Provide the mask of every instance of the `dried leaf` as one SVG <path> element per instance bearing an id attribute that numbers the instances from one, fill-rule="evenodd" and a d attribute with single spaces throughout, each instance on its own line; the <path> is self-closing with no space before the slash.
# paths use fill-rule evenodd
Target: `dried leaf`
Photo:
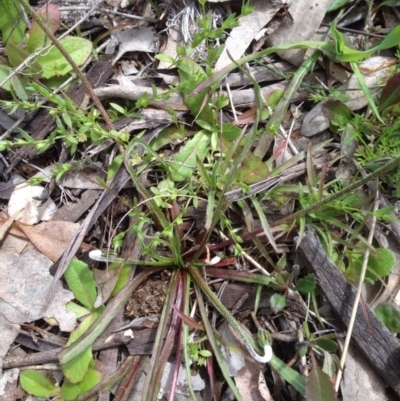
<path id="1" fill-rule="evenodd" d="M 33 186 L 26 183 L 23 183 L 16 186 L 10 198 L 8 206 L 8 215 L 14 215 L 19 212 L 21 212 L 16 220 L 25 224 L 32 225 L 37 223 L 41 220 L 50 220 L 55 212 L 56 210 L 56 206 L 53 201 L 49 198 L 43 202 L 34 198 L 40 198 L 44 190 L 44 188 L 40 186 Z"/>
<path id="2" fill-rule="evenodd" d="M 70 241 L 79 229 L 80 224 L 63 221 L 51 221 L 47 222 L 43 222 L 34 226 L 27 226 L 19 223 L 19 227 L 38 250 L 54 262 L 60 258 L 68 246 Z"/>
<path id="3" fill-rule="evenodd" d="M 55 287 L 52 301 L 49 305 L 44 294 L 44 289 L 51 284 L 53 279 L 48 270 L 53 263 L 43 255 L 36 251 L 32 250 L 21 255 L 2 251 L 0 261 L 0 309 L 5 317 L 11 322 L 15 323 L 19 323 L 23 321 L 30 322 L 45 317 L 54 317 L 58 322 L 62 331 L 71 331 L 75 327 L 76 321 L 76 317 L 74 313 L 69 311 L 65 308 L 65 304 L 73 299 L 73 294 L 69 291 L 62 288 L 61 281 Z"/>

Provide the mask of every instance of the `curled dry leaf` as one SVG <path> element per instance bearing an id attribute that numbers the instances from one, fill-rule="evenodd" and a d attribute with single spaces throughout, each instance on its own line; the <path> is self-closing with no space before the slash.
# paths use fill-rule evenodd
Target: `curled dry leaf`
<path id="1" fill-rule="evenodd" d="M 16 220 L 25 224 L 32 225 L 37 223 L 42 220 L 50 220 L 56 211 L 56 206 L 53 201 L 49 198 L 43 202 L 37 199 L 42 195 L 44 188 L 40 186 L 33 186 L 26 183 L 23 183 L 16 186 L 10 198 L 8 206 L 8 215 L 15 215 L 20 212 Z"/>

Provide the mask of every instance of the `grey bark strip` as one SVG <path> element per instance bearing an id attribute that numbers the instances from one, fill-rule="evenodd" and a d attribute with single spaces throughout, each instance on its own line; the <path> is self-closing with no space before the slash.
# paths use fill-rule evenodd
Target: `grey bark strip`
<path id="1" fill-rule="evenodd" d="M 392 388 L 400 396 L 400 343 L 378 318 L 370 307 L 365 305 L 366 317 L 361 307 L 358 309 L 353 332 L 353 339 L 355 343 L 373 367 Z M 310 226 L 298 246 L 298 250 L 303 258 L 312 269 L 323 292 L 338 318 L 346 328 L 349 321 L 356 290 L 345 278 L 325 252 L 314 230 Z"/>

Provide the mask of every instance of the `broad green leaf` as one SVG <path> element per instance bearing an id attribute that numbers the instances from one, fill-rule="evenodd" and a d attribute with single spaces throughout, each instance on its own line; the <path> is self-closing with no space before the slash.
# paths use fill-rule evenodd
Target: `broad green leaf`
<path id="1" fill-rule="evenodd" d="M 212 123 L 212 115 L 209 103 L 206 99 L 208 90 L 204 90 L 194 96 L 188 96 L 197 86 L 207 78 L 207 76 L 201 67 L 193 60 L 188 57 L 183 57 L 176 62 L 180 78 L 180 85 L 184 98 L 185 104 L 189 107 L 191 114 L 195 117 L 199 116 L 203 120 L 209 123 Z"/>
<path id="2" fill-rule="evenodd" d="M 225 141 L 232 141 L 238 139 L 241 133 L 241 129 L 233 124 L 223 123 L 222 126 L 222 136 Z"/>
<path id="3" fill-rule="evenodd" d="M 174 58 L 169 55 L 165 54 L 159 54 L 155 56 L 156 59 L 164 62 L 169 63 L 170 63 L 172 66 L 175 62 Z"/>
<path id="4" fill-rule="evenodd" d="M 4 82 L 2 81 L 7 78 L 7 76 L 11 73 L 12 69 L 11 67 L 5 64 L 0 64 L 0 82 Z M 11 82 L 9 79 L 2 87 L 4 90 L 11 91 Z"/>
<path id="5" fill-rule="evenodd" d="M 274 355 L 273 354 L 271 361 L 269 362 L 272 367 L 290 384 L 302 395 L 304 396 L 306 392 L 306 382 L 305 378 L 298 373 L 298 372 L 287 366 L 284 362 Z M 314 400 L 312 401 L 318 401 Z M 323 400 L 318 400 L 319 401 Z"/>
<path id="6" fill-rule="evenodd" d="M 26 58 L 30 56 L 30 53 L 18 46 L 12 43 L 8 43 L 6 47 L 6 52 L 9 62 L 12 67 L 17 67 L 24 62 Z M 42 71 L 42 67 L 37 61 L 31 60 L 28 65 L 23 71 L 29 74 L 39 75 Z"/>
<path id="7" fill-rule="evenodd" d="M 178 131 L 176 127 L 170 126 L 161 131 L 150 143 L 151 148 L 156 151 L 162 147 L 171 143 L 175 141 L 182 141 L 186 138 L 194 135 L 195 132 L 188 130 L 183 131 L 185 132 Z"/>
<path id="8" fill-rule="evenodd" d="M 57 75 L 61 76 L 66 74 L 72 70 L 72 68 L 64 57 L 57 48 L 53 46 L 47 53 L 37 56 L 37 62 L 41 65 L 43 70 L 41 76 L 43 78 L 50 78 Z M 83 38 L 75 37 L 67 37 L 59 41 L 61 44 L 78 66 L 83 64 L 87 60 L 91 53 L 92 49 L 92 42 Z"/>
<path id="9" fill-rule="evenodd" d="M 253 184 L 268 178 L 269 174 L 269 170 L 267 166 L 261 159 L 261 158 L 255 155 L 251 152 L 249 152 L 246 157 L 243 161 L 238 170 L 236 180 L 243 183 L 248 184 Z"/>
<path id="10" fill-rule="evenodd" d="M 96 284 L 92 273 L 87 264 L 78 260 L 73 259 L 67 269 L 65 273 L 65 278 L 70 289 L 74 294 L 77 300 L 82 303 L 83 306 L 92 311 L 93 311 L 93 305 L 97 297 Z"/>
<path id="11" fill-rule="evenodd" d="M 334 388 L 332 384 L 328 375 L 322 371 L 321 367 L 315 366 L 307 378 L 306 393 L 306 399 L 309 401 L 335 401 L 337 400 Z"/>
<path id="12" fill-rule="evenodd" d="M 311 274 L 312 275 L 307 275 L 306 277 L 299 279 L 296 286 L 296 290 L 304 294 L 308 294 L 314 291 L 316 287 L 315 277 Z"/>
<path id="13" fill-rule="evenodd" d="M 395 264 L 395 258 L 393 254 L 389 249 L 384 248 L 380 248 L 375 252 L 370 252 L 365 279 L 368 282 L 374 282 L 390 274 Z M 354 256 L 353 266 L 358 276 L 360 275 L 363 261 L 364 257 L 364 254 L 353 252 L 352 259 Z"/>
<path id="14" fill-rule="evenodd" d="M 203 131 L 200 131 L 183 146 L 182 146 L 177 154 L 176 154 L 170 167 L 171 175 L 172 180 L 177 182 L 182 181 L 191 177 L 196 166 L 196 155 L 200 161 L 204 159 L 208 151 L 208 147 L 210 143 L 210 136 Z"/>
<path id="15" fill-rule="evenodd" d="M 400 102 L 400 72 L 396 72 L 391 78 L 389 78 L 386 84 L 382 90 L 378 108 L 379 111 L 382 111 Z"/>
<path id="16" fill-rule="evenodd" d="M 58 6 L 54 4 L 47 4 L 36 11 L 37 16 L 46 23 L 47 28 L 54 34 L 58 30 L 60 26 L 61 15 Z M 47 35 L 34 19 L 33 19 L 29 33 L 29 38 L 28 42 L 26 46 L 26 49 L 30 54 L 50 43 L 50 41 L 47 36 Z"/>
<path id="17" fill-rule="evenodd" d="M 390 303 L 383 303 L 378 305 L 375 311 L 376 315 L 389 330 L 395 333 L 400 333 L 400 309 L 397 305 Z"/>
<path id="18" fill-rule="evenodd" d="M 25 370 L 20 373 L 20 383 L 22 388 L 28 393 L 35 396 L 40 397 L 53 397 L 60 393 L 60 388 L 56 386 L 48 379 L 41 373 L 35 370 Z"/>
<path id="19" fill-rule="evenodd" d="M 28 78 L 25 76 L 17 75 L 13 75 L 10 80 L 15 94 L 20 100 L 24 100 L 27 101 L 32 93 L 32 90 L 29 91 L 27 88 L 28 86 Z"/>
<path id="20" fill-rule="evenodd" d="M 22 17 L 23 15 L 23 11 L 22 7 L 18 1 L 10 0 L 0 0 L 0 28 L 3 46 L 12 43 L 18 45 L 22 41 L 26 28 L 26 26 Z"/>
<path id="21" fill-rule="evenodd" d="M 69 362 L 61 365 L 63 372 L 65 376 L 72 384 L 76 384 L 82 381 L 85 376 L 88 372 L 89 366 L 93 358 L 92 353 L 92 348 L 90 347 L 78 355 Z"/>
<path id="22" fill-rule="evenodd" d="M 79 395 L 81 393 L 80 388 L 77 384 L 74 384 L 68 381 L 69 380 L 64 380 L 64 382 L 61 389 L 61 396 L 63 401 L 75 400 Z"/>
<path id="23" fill-rule="evenodd" d="M 325 338 L 317 338 L 319 339 L 315 340 L 315 344 L 324 350 L 330 352 L 336 352 L 337 348 L 337 344 L 333 341 Z"/>
<path id="24" fill-rule="evenodd" d="M 83 380 L 79 383 L 78 384 L 81 394 L 85 393 L 91 389 L 101 381 L 101 374 L 100 372 L 93 369 L 89 369 Z"/>

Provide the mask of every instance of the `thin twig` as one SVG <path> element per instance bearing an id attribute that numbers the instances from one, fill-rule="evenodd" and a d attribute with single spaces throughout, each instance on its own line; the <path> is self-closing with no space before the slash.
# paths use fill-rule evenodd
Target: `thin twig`
<path id="1" fill-rule="evenodd" d="M 338 391 L 340 383 L 349 346 L 356 317 L 358 306 L 360 299 L 367 267 L 370 252 L 370 248 L 366 247 L 356 294 L 348 326 L 348 328 L 341 358 L 339 370 L 336 379 L 335 390 Z M 377 215 L 373 214 L 372 221 L 368 238 L 368 243 L 371 244 L 373 240 L 376 222 L 376 216 Z M 373 212 L 377 211 L 379 207 L 379 192 L 377 191 L 375 195 L 375 201 L 374 205 Z"/>

